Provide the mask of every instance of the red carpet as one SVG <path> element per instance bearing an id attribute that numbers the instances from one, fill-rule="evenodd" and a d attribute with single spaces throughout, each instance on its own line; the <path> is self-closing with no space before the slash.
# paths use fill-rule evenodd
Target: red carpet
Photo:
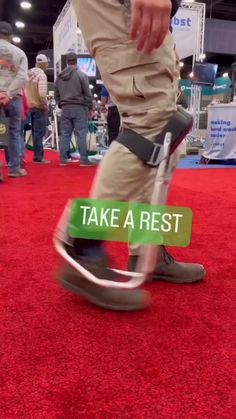
<path id="1" fill-rule="evenodd" d="M 191 207 L 194 213 L 192 244 L 188 249 L 173 249 L 172 253 L 179 258 L 204 263 L 209 274 L 202 284 L 188 286 L 153 283 L 148 286 L 154 298 L 150 310 L 140 313 L 116 313 L 103 311 L 72 295 L 59 288 L 54 280 L 53 275 L 58 259 L 52 245 L 52 233 L 67 199 L 73 197 L 86 197 L 94 174 L 94 169 L 73 166 L 62 168 L 54 161 L 52 165 L 43 167 L 28 164 L 28 177 L 20 179 L 7 179 L 0 186 L 1 205 L 0 210 L 0 263 L 1 275 L 0 298 L 0 419 L 159 419 L 232 419 L 235 415 L 235 355 L 236 247 L 235 242 L 236 220 L 236 170 L 178 170 L 171 189 L 170 204 Z M 113 255 L 119 255 L 118 265 L 124 268 L 127 255 L 124 245 L 112 244 L 110 248 Z M 57 159 L 56 154 L 49 152 L 47 157 Z"/>

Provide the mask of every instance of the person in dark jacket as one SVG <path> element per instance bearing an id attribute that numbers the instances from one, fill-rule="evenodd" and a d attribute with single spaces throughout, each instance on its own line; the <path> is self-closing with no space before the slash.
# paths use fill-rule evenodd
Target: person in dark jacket
<path id="1" fill-rule="evenodd" d="M 92 166 L 88 158 L 86 141 L 87 137 L 89 111 L 91 111 L 93 106 L 92 99 L 92 95 L 90 90 L 88 78 L 86 74 L 80 71 L 77 67 L 77 55 L 73 53 L 69 53 L 67 56 L 67 66 L 58 77 L 55 83 L 55 101 L 62 110 L 61 121 L 60 155 L 60 164 L 64 166 L 67 165 L 71 138 L 74 129 L 78 140 L 80 155 L 80 166 Z"/>
<path id="2" fill-rule="evenodd" d="M 156 135 L 160 134 L 177 109 L 176 103 L 179 73 L 179 64 L 173 36 L 170 30 L 171 20 L 177 9 L 180 2 L 167 0 L 74 0 L 74 5 L 87 48 L 95 58 L 103 81 L 113 102 L 117 105 L 121 118 L 124 143 L 113 141 L 96 174 L 90 197 L 97 200 L 150 203 L 156 178 L 157 168 L 145 163 L 124 144 L 126 135 L 132 131 L 133 142 L 140 142 L 140 135 L 152 143 Z M 124 277 L 109 269 L 110 264 L 106 256 L 105 242 L 70 237 L 66 234 L 64 238 L 60 237 L 62 248 L 79 266 L 83 266 L 83 273 L 66 263 L 60 277 L 60 284 L 72 292 L 81 294 L 94 303 L 106 309 L 121 310 L 138 310 L 146 308 L 149 304 L 149 295 L 142 289 L 126 289 L 113 286 L 115 282 L 124 281 Z M 190 283 L 200 281 L 205 275 L 204 267 L 198 264 L 177 262 L 168 253 L 165 248 L 161 246 L 160 255 L 152 274 L 152 280 L 162 280 L 172 283 Z M 137 269 L 137 260 L 140 253 L 140 246 L 130 245 L 129 251 L 128 269 L 133 272 Z M 101 280 L 107 280 L 106 288 Z M 98 281 L 92 282 L 94 275 Z"/>

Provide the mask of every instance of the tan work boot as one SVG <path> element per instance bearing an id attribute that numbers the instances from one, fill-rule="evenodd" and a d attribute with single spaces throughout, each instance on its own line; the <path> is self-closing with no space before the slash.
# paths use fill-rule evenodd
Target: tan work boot
<path id="1" fill-rule="evenodd" d="M 64 262 L 64 267 L 57 273 L 57 279 L 60 285 L 67 290 L 80 295 L 92 303 L 100 307 L 111 310 L 120 311 L 135 311 L 144 309 L 148 307 L 150 303 L 149 293 L 141 289 L 127 289 L 119 287 L 98 285 L 90 281 L 78 271 L 71 266 L 66 262 Z M 119 283 L 119 285 L 123 282 L 127 282 L 127 278 L 123 275 L 118 274 L 107 267 L 107 262 L 106 258 L 88 258 L 76 256 L 75 260 L 87 271 L 99 279 L 103 279 Z M 64 249 L 67 249 L 69 254 L 73 257 L 73 248 L 69 249 L 66 244 Z"/>
<path id="2" fill-rule="evenodd" d="M 173 257 L 168 253 L 164 246 L 161 246 L 161 260 L 153 274 L 151 279 L 157 280 L 161 280 L 166 281 L 172 283 L 180 283 L 178 284 L 192 283 L 200 281 L 206 276 L 206 272 L 203 266 L 199 264 L 189 263 L 182 263 L 175 261 Z M 130 256 L 128 263 L 128 270 L 135 273 L 138 259 L 138 256 Z"/>

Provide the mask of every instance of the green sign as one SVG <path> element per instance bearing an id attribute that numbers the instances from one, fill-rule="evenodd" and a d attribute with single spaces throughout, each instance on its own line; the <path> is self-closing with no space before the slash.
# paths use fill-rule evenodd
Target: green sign
<path id="1" fill-rule="evenodd" d="M 93 200 L 78 200 L 72 201 L 71 214 L 69 228 L 69 235 L 73 238 L 80 238 L 107 241 L 120 242 L 125 242 L 131 244 L 163 245 L 185 247 L 189 246 L 191 238 L 192 220 L 192 213 L 191 209 L 179 207 L 160 206 L 136 203 Z"/>
<path id="2" fill-rule="evenodd" d="M 201 92 L 202 96 L 211 96 L 223 94 L 230 94 L 231 92 L 231 87 L 232 83 L 229 77 L 221 77 L 216 79 L 214 87 L 202 87 L 202 91 Z M 190 97 L 191 95 L 191 80 L 180 80 L 180 88 L 184 95 Z"/>

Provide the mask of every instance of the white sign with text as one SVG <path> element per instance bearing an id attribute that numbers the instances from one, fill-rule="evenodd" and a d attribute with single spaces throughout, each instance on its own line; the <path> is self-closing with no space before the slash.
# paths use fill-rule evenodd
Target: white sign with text
<path id="1" fill-rule="evenodd" d="M 180 8 L 175 16 L 172 20 L 172 24 L 174 39 L 175 37 L 177 51 L 180 58 L 181 59 L 194 55 L 197 47 L 197 43 L 199 26 L 199 13 L 195 10 L 191 10 Z"/>
<path id="2" fill-rule="evenodd" d="M 208 111 L 208 134 L 207 139 L 204 146 L 204 157 L 208 159 L 226 160 L 231 159 L 236 159 L 236 103 L 231 103 L 229 104 L 224 104 L 209 106 Z"/>

